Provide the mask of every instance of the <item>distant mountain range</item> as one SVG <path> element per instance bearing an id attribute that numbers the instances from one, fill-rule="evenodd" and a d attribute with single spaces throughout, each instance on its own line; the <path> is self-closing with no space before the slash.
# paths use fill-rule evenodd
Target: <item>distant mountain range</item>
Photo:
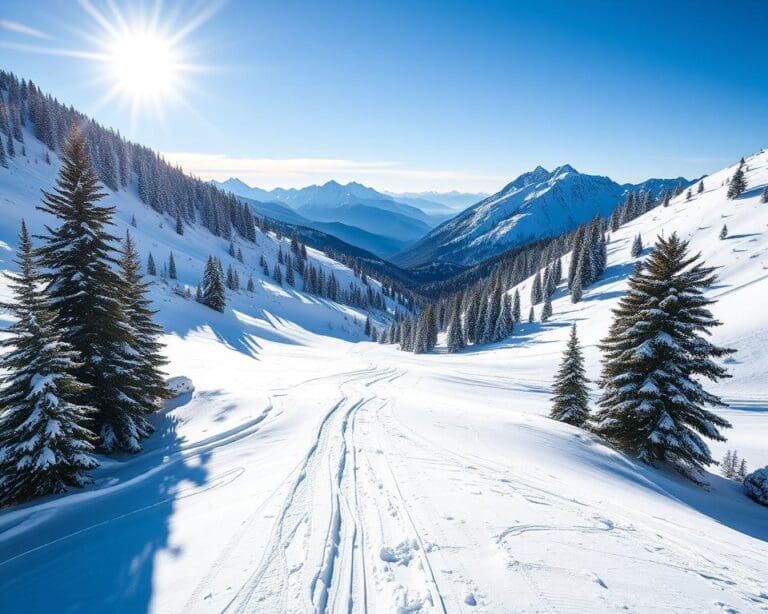
<path id="1" fill-rule="evenodd" d="M 383 257 L 391 256 L 425 235 L 438 224 L 452 216 L 456 212 L 439 204 L 429 203 L 423 208 L 399 201 L 392 197 L 355 182 L 344 185 L 334 181 L 298 189 L 277 188 L 269 191 L 249 186 L 235 177 L 222 182 L 213 182 L 219 187 L 248 200 L 255 212 L 286 222 L 303 225 L 336 234 L 341 239 Z"/>
<path id="2" fill-rule="evenodd" d="M 532 240 L 556 235 L 574 228 L 598 214 L 607 217 L 628 191 L 649 190 L 656 196 L 664 190 L 673 190 L 678 183 L 685 188 L 693 182 L 681 177 L 670 179 L 650 179 L 639 184 L 619 184 L 607 177 L 583 174 L 566 164 L 550 171 L 539 166 L 521 175 L 497 193 L 482 200 L 434 229 L 419 241 L 392 258 L 394 263 L 406 268 L 415 268 L 440 262 L 463 265 L 470 265 Z"/>
<path id="3" fill-rule="evenodd" d="M 455 191 L 444 193 L 433 191 L 426 192 L 409 192 L 403 193 L 383 192 L 387 195 L 400 202 L 406 203 L 418 208 L 427 213 L 439 214 L 446 213 L 453 215 L 487 197 L 490 194 L 484 193 L 467 193 Z"/>

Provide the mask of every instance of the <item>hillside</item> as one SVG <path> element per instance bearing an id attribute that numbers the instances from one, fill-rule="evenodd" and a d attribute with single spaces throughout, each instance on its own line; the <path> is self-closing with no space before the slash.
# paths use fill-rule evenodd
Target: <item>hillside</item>
<path id="1" fill-rule="evenodd" d="M 582 174 L 569 165 L 563 165 L 550 172 L 540 166 L 518 177 L 499 192 L 485 199 L 434 229 L 424 238 L 394 257 L 393 261 L 400 266 L 411 268 L 438 260 L 463 265 L 473 264 L 516 246 L 541 238 L 554 236 L 572 229 L 597 215 L 607 216 L 629 191 L 649 190 L 657 197 L 664 190 L 672 190 L 678 184 L 686 188 L 691 182 L 682 178 L 663 180 L 653 179 L 636 185 L 628 184 L 620 185 L 607 177 Z"/>
<path id="2" fill-rule="evenodd" d="M 104 459 L 93 488 L 0 511 L 0 601 L 5 611 L 102 611 L 117 604 L 126 611 L 342 612 L 575 611 L 762 611 L 768 606 L 763 578 L 767 563 L 768 511 L 747 500 L 737 484 L 712 475 L 707 490 L 619 454 L 585 432 L 547 419 L 550 384 L 570 323 L 577 320 L 593 380 L 598 372 L 596 341 L 603 336 L 630 267 L 629 241 L 639 231 L 647 244 L 656 233 L 678 231 L 720 269 L 715 314 L 725 322 L 715 340 L 739 349 L 729 367 L 735 377 L 715 387 L 730 401 L 728 442 L 755 466 L 767 463 L 764 384 L 767 317 L 760 305 L 768 277 L 768 206 L 759 203 L 759 191 L 768 181 L 768 153 L 747 159 L 749 192 L 736 201 L 725 200 L 723 182 L 733 167 L 707 178 L 705 192 L 688 203 L 681 197 L 636 219 L 611 237 L 607 274 L 575 305 L 559 293 L 550 323 L 521 325 L 506 342 L 453 354 L 411 355 L 389 346 L 359 342 L 361 312 L 280 286 L 257 274 L 257 293 L 233 293 L 227 313 L 218 314 L 176 295 L 164 281 L 154 284 L 153 298 L 164 328 L 169 374 L 189 377 L 194 387 L 156 416 L 157 430 L 140 456 Z M 227 242 L 195 228 L 176 236 L 171 221 L 143 205 L 129 190 L 108 197 L 118 206 L 118 232 L 137 217 L 136 235 L 143 254 L 175 250 L 182 283 L 194 283 L 209 251 L 226 258 Z M 50 185 L 56 168 L 42 163 L 43 147 L 27 138 L 27 159 L 17 157 L 1 174 L 3 266 L 7 266 L 19 217 L 42 223 L 33 208 L 40 188 Z M 247 266 L 262 251 L 272 257 L 281 241 L 260 233 L 255 246 L 242 245 Z M 352 272 L 314 251 L 310 257 L 352 281 Z M 730 226 L 730 239 L 716 238 L 724 221 Z M 526 310 L 529 280 L 520 286 Z"/>

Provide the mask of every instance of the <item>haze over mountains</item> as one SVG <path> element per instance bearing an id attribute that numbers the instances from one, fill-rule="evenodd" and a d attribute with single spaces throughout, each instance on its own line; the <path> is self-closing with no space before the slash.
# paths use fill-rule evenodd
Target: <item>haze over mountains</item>
<path id="1" fill-rule="evenodd" d="M 581 173 L 566 163 L 550 172 L 540 166 L 519 176 L 494 195 L 459 193 L 382 193 L 356 182 L 343 185 L 334 181 L 298 189 L 277 188 L 269 191 L 247 185 L 239 179 L 231 178 L 216 185 L 250 201 L 256 212 L 290 223 L 303 225 L 330 233 L 351 244 L 367 250 L 404 268 L 446 270 L 447 265 L 468 266 L 534 240 L 552 236 L 572 229 L 597 215 L 606 216 L 628 192 L 649 191 L 655 198 L 665 191 L 688 187 L 694 182 L 684 178 L 650 179 L 638 184 L 620 184 L 607 177 Z"/>
<path id="2" fill-rule="evenodd" d="M 251 206 L 258 212 L 290 223 L 301 224 L 331 233 L 348 242 L 383 257 L 391 256 L 423 236 L 438 224 L 454 214 L 449 208 L 439 213 L 432 202 L 432 209 L 426 210 L 394 199 L 373 189 L 354 182 L 343 185 L 335 181 L 329 181 L 322 185 L 314 185 L 299 189 L 288 189 L 278 188 L 268 191 L 248 186 L 239 179 L 231 178 L 223 182 L 213 182 L 220 188 L 252 201 Z"/>

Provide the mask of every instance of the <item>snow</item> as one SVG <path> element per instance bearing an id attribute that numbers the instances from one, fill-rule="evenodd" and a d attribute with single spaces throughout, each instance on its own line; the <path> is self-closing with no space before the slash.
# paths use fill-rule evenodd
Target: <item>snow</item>
<path id="1" fill-rule="evenodd" d="M 247 265 L 257 281 L 257 292 L 233 294 L 223 315 L 183 298 L 162 282 L 152 288 L 176 396 L 153 419 L 156 430 L 139 456 L 102 458 L 91 487 L 0 511 L 0 610 L 12 612 L 76 611 L 177 612 L 442 612 L 635 611 L 756 612 L 768 609 L 768 509 L 749 500 L 739 484 L 712 474 L 707 489 L 618 453 L 589 433 L 549 419 L 551 384 L 573 321 L 577 321 L 589 379 L 599 376 L 598 342 L 610 325 L 610 311 L 626 288 L 631 242 L 638 231 L 649 245 L 656 233 L 677 231 L 720 272 L 712 312 L 725 324 L 714 332 L 713 342 L 739 349 L 727 365 L 734 377 L 711 387 L 731 404 L 718 412 L 734 424 L 726 442 L 711 442 L 716 457 L 733 448 L 755 468 L 768 464 L 768 399 L 766 395 L 768 315 L 763 306 L 768 280 L 768 206 L 759 204 L 759 191 L 768 181 L 768 153 L 747 159 L 749 191 L 742 199 L 726 201 L 721 183 L 734 167 L 705 179 L 706 192 L 686 203 L 682 197 L 631 222 L 612 236 L 607 273 L 575 305 L 558 289 L 550 322 L 518 325 L 514 335 L 502 343 L 448 354 L 441 345 L 435 353 L 416 355 L 362 341 L 361 312 L 277 285 L 257 273 L 260 250 L 269 260 L 277 250 L 276 239 L 260 235 L 257 249 L 242 243 Z M 151 249 L 159 263 L 173 250 L 181 283 L 194 285 L 210 252 L 224 258 L 229 244 L 193 227 L 177 237 L 172 222 L 153 213 L 128 192 L 107 199 L 118 206 L 118 235 L 135 214 L 139 227 L 132 230 L 144 260 Z M 49 186 L 56 169 L 17 158 L 0 171 L 0 238 L 12 246 L 21 216 L 36 230 L 44 218 L 34 210 L 39 188 Z M 312 258 L 351 280 L 345 267 L 313 251 Z M 526 314 L 531 279 L 518 286 Z M 716 239 L 724 218 L 732 232 L 727 240 Z M 27 138 L 27 150 L 35 157 L 37 144 Z M 11 253 L 1 253 L 3 267 L 9 267 Z"/>

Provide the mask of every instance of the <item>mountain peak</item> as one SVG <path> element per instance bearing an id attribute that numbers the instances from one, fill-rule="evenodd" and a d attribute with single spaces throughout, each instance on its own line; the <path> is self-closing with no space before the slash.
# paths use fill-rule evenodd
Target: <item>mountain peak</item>
<path id="1" fill-rule="evenodd" d="M 558 167 L 552 172 L 552 176 L 556 176 L 560 175 L 564 173 L 570 173 L 579 174 L 579 172 L 569 164 L 566 163 Z"/>

